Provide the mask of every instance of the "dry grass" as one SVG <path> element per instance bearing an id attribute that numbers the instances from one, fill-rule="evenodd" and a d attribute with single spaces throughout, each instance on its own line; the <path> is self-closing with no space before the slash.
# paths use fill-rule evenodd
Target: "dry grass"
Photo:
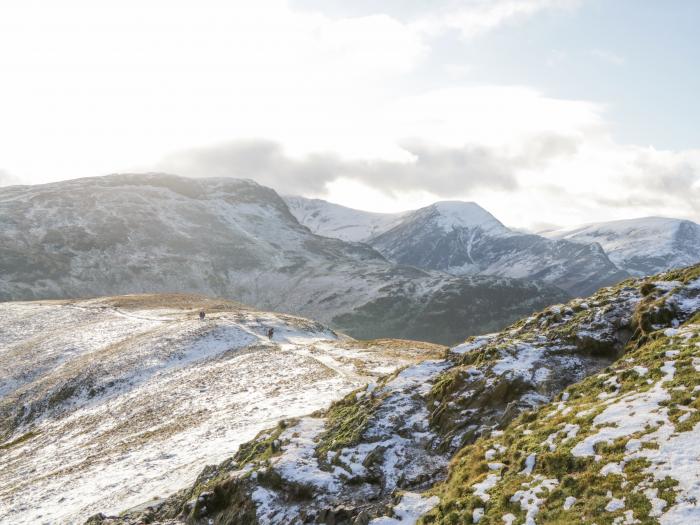
<path id="1" fill-rule="evenodd" d="M 248 310 L 251 308 L 238 302 L 217 298 L 213 298 L 202 295 L 175 293 L 161 293 L 157 294 L 141 294 L 107 297 L 99 299 L 100 304 L 117 308 L 126 309 L 150 309 L 169 308 L 185 310 L 199 310 L 203 309 L 209 312 L 216 312 L 236 310 Z"/>
<path id="2" fill-rule="evenodd" d="M 394 355 L 403 358 L 410 357 L 419 360 L 435 358 L 443 358 L 448 348 L 447 346 L 425 342 L 400 339 L 387 339 L 357 340 L 339 341 L 337 345 L 342 348 L 375 350 L 380 351 L 385 355 L 390 356 Z"/>

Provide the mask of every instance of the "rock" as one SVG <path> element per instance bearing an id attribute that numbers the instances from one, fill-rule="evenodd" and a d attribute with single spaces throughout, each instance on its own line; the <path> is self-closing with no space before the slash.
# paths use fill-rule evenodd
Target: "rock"
<path id="1" fill-rule="evenodd" d="M 370 520 L 369 516 L 366 511 L 363 510 L 356 516 L 352 523 L 354 525 L 368 525 Z"/>

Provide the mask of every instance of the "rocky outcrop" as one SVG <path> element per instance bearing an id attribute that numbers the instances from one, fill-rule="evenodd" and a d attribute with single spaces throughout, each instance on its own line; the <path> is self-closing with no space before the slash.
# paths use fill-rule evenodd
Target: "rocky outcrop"
<path id="1" fill-rule="evenodd" d="M 536 410 L 524 413 L 499 432 L 493 432 L 461 450 L 452 461 L 448 479 L 431 490 L 441 502 L 421 519 L 426 524 L 481 523 L 604 523 L 621 524 L 696 523 L 700 518 L 700 463 L 698 451 L 700 424 L 700 268 L 676 272 L 644 286 L 645 297 L 639 303 L 633 321 L 638 331 L 622 357 L 606 368 L 567 388 L 551 402 Z"/>

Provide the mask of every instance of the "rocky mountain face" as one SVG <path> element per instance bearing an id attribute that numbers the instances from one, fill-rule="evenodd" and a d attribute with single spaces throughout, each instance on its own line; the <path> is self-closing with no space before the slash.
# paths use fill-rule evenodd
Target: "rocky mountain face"
<path id="1" fill-rule="evenodd" d="M 353 240 L 366 242 L 392 261 L 425 269 L 442 271 L 455 275 L 486 275 L 539 280 L 558 286 L 574 296 L 588 295 L 602 286 L 615 284 L 629 275 L 616 267 L 599 245 L 594 243 L 581 244 L 559 239 L 553 240 L 538 235 L 521 233 L 507 228 L 488 212 L 475 203 L 458 201 L 439 202 L 416 211 L 392 215 L 371 214 L 316 200 L 293 198 L 290 208 L 300 222 L 321 235 L 342 238 L 350 232 Z"/>
<path id="2" fill-rule="evenodd" d="M 361 342 L 339 336 L 321 324 L 297 317 L 260 311 L 231 302 L 186 295 L 139 295 L 82 300 L 0 303 L 0 524 L 80 523 L 101 509 L 116 513 L 190 485 L 205 465 L 224 461 L 259 432 L 278 423 L 327 406 L 345 394 L 403 366 L 441 354 L 445 348 L 430 344 L 386 340 Z M 202 308 L 207 316 L 201 321 L 198 315 Z"/>
<path id="3" fill-rule="evenodd" d="M 554 524 L 695 523 L 700 517 L 700 465 L 698 445 L 700 433 L 700 265 L 648 278 L 626 281 L 586 298 L 547 308 L 498 333 L 472 338 L 436 359 L 426 359 L 355 390 L 327 410 L 303 417 L 290 418 L 258 435 L 227 460 L 203 470 L 193 485 L 166 499 L 118 516 L 93 515 L 92 524 L 178 523 L 263 524 L 316 523 L 366 525 L 431 523 Z"/>
<path id="4" fill-rule="evenodd" d="M 593 244 L 584 245 L 561 240 L 550 240 L 537 235 L 519 233 L 508 229 L 487 212 L 474 203 L 448 202 L 434 204 L 404 217 L 400 224 L 371 239 L 370 244 L 390 260 L 423 268 L 439 270 L 458 275 L 494 275 L 526 279 L 537 279 L 557 286 L 576 296 L 588 295 L 602 286 L 618 282 L 627 276 L 610 261 L 599 245 Z"/>
<path id="5" fill-rule="evenodd" d="M 694 264 L 700 261 L 700 225 L 691 221 L 667 218 L 649 217 L 639 219 L 623 220 L 591 224 L 576 228 L 546 232 L 541 234 L 551 238 L 564 239 L 585 243 L 599 243 L 613 262 L 619 267 L 636 276 L 648 275 Z"/>
<path id="6" fill-rule="evenodd" d="M 362 337 L 392 336 L 452 343 L 472 334 L 500 328 L 521 316 L 564 298 L 561 291 L 545 284 L 506 279 L 478 277 L 461 278 L 391 263 L 369 246 L 315 235 L 297 221 L 284 201 L 272 190 L 245 179 L 192 179 L 160 174 L 133 174 L 82 179 L 51 184 L 0 188 L 0 301 L 82 297 L 135 293 L 187 292 L 229 298 L 262 308 L 307 316 Z"/>

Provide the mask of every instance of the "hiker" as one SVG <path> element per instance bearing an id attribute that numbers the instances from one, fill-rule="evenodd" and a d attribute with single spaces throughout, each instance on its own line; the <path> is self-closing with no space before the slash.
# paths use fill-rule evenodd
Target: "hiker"
<path id="1" fill-rule="evenodd" d="M 202 309 L 199 313 L 199 316 L 200 320 L 204 320 L 206 314 L 205 313 Z"/>
<path id="2" fill-rule="evenodd" d="M 274 328 L 270 327 L 268 330 L 267 335 L 268 335 L 268 339 L 272 340 L 274 332 Z"/>

